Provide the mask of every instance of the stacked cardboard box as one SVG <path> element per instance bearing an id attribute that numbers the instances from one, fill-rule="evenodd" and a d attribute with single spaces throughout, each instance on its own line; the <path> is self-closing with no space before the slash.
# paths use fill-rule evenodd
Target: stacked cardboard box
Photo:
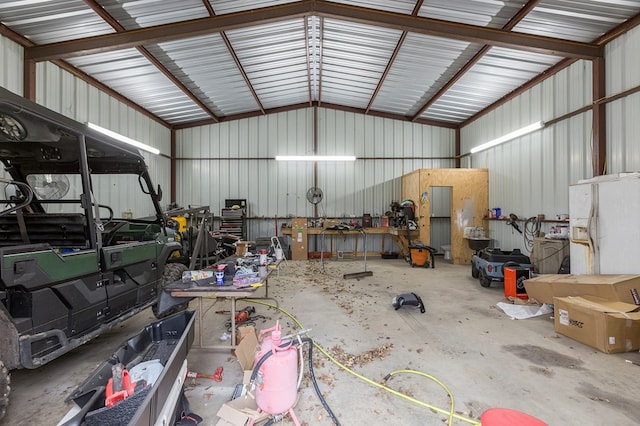
<path id="1" fill-rule="evenodd" d="M 638 296 L 640 289 L 640 275 L 555 275 L 549 274 L 533 278 L 525 281 L 525 286 L 528 296 L 542 303 L 554 304 L 554 321 L 555 331 L 607 353 L 626 352 L 640 349 L 640 300 Z"/>
<path id="2" fill-rule="evenodd" d="M 627 352 L 640 349 L 640 306 L 623 302 L 610 301 L 592 296 L 576 297 L 560 297 L 554 299 L 554 323 L 556 332 L 564 335 L 607 353 Z"/>

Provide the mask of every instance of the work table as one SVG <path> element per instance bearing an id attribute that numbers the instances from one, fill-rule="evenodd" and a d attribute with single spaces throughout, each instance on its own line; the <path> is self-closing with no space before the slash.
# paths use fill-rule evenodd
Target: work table
<path id="1" fill-rule="evenodd" d="M 359 239 L 362 234 L 371 235 L 382 235 L 380 254 L 385 252 L 385 235 L 391 235 L 394 241 L 400 249 L 401 256 L 408 255 L 409 251 L 409 239 L 413 240 L 419 238 L 419 231 L 393 227 L 374 227 L 344 230 L 336 229 L 327 229 L 320 227 L 304 227 L 303 232 L 307 235 L 326 235 L 330 236 L 330 251 L 333 256 L 333 237 L 337 235 L 340 236 L 354 236 L 355 240 L 355 247 L 354 256 L 364 255 L 364 252 L 358 253 L 358 247 Z M 282 234 L 292 236 L 294 228 L 281 228 Z M 298 226 L 294 229 L 300 229 Z"/>

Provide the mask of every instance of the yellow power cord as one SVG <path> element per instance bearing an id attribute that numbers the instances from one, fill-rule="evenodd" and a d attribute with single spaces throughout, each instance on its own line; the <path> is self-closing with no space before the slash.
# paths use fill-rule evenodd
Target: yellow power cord
<path id="1" fill-rule="evenodd" d="M 449 416 L 448 426 L 453 426 L 453 419 L 460 420 L 475 426 L 482 426 L 479 421 L 456 414 L 454 410 L 454 398 L 452 394 L 445 384 L 433 376 L 423 372 L 407 369 L 398 370 L 390 373 L 384 378 L 383 383 L 376 382 L 352 370 L 337 360 L 322 347 L 317 342 L 313 341 L 314 346 L 328 358 L 332 362 L 342 369 L 365 382 L 411 402 L 420 406 Z M 432 405 L 404 394 L 386 386 L 386 381 L 394 375 L 402 373 L 413 374 L 420 375 L 433 381 L 440 385 L 447 393 L 450 399 L 450 409 L 446 410 Z M 246 301 L 266 306 L 278 310 L 290 318 L 301 329 L 305 329 L 295 316 L 279 306 L 274 305 L 254 299 L 245 299 Z"/>

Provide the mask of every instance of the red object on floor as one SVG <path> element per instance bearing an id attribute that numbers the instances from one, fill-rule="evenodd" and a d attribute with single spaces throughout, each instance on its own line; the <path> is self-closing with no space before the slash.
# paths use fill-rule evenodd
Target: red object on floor
<path id="1" fill-rule="evenodd" d="M 548 424 L 527 414 L 510 409 L 500 408 L 494 408 L 485 411 L 481 416 L 480 419 L 482 426 L 548 426 Z"/>
<path id="2" fill-rule="evenodd" d="M 503 268 L 504 280 L 504 292 L 506 298 L 515 297 L 522 299 L 528 299 L 524 282 L 525 280 L 530 278 L 530 270 L 527 268 L 512 266 L 506 266 Z"/>
<path id="3" fill-rule="evenodd" d="M 212 379 L 218 382 L 221 382 L 222 380 L 223 367 L 218 367 L 215 371 L 213 376 Z"/>

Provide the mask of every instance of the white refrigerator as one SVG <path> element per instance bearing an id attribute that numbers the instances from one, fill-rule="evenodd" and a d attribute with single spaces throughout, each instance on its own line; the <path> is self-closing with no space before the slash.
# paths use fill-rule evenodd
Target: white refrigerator
<path id="1" fill-rule="evenodd" d="M 575 185 L 571 185 L 569 189 L 570 243 L 571 274 L 640 274 L 640 173 L 619 173 L 580 181 Z"/>

